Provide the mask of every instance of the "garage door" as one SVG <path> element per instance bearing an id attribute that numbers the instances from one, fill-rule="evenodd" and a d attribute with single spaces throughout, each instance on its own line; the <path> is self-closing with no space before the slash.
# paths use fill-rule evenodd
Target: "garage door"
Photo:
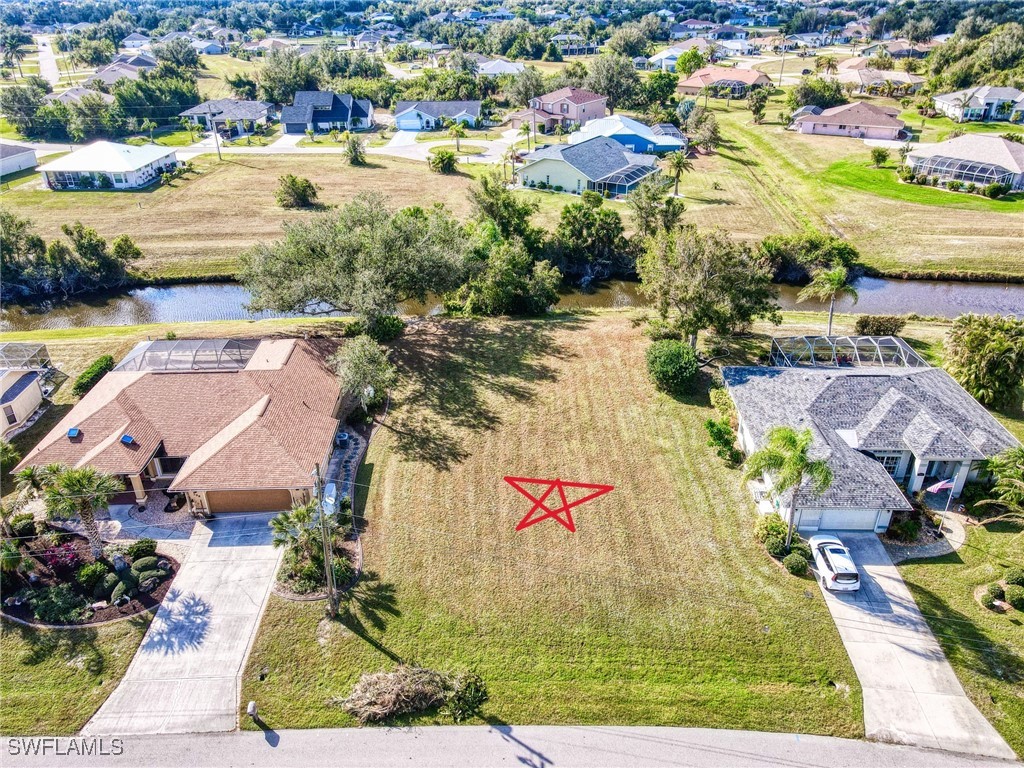
<path id="1" fill-rule="evenodd" d="M 878 515 L 878 510 L 826 510 L 822 512 L 819 530 L 854 530 L 873 531 Z"/>
<path id="2" fill-rule="evenodd" d="M 215 513 L 242 512 L 265 512 L 282 511 L 291 509 L 291 493 L 287 490 L 253 490 L 249 491 L 207 491 L 207 499 L 210 512 Z"/>

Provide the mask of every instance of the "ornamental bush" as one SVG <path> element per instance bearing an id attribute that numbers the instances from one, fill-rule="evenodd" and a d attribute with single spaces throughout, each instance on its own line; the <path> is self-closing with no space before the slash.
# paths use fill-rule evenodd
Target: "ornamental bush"
<path id="1" fill-rule="evenodd" d="M 983 607 L 990 610 L 994 610 L 996 607 L 996 599 L 990 594 L 986 592 L 982 594 L 979 601 Z"/>
<path id="2" fill-rule="evenodd" d="M 708 446 L 714 448 L 717 456 L 730 464 L 739 464 L 743 456 L 735 446 L 735 435 L 727 418 L 721 420 L 707 419 L 704 425 L 709 435 Z"/>
<path id="3" fill-rule="evenodd" d="M 105 355 L 98 358 L 77 377 L 72 388 L 72 392 L 76 397 L 81 397 L 94 387 L 105 374 L 114 368 L 115 364 L 114 358 L 109 355 Z"/>
<path id="4" fill-rule="evenodd" d="M 105 577 L 109 573 L 109 569 L 105 563 L 98 561 L 81 567 L 76 574 L 76 580 L 86 592 L 92 593 L 96 587 Z"/>
<path id="5" fill-rule="evenodd" d="M 93 597 L 97 600 L 107 600 L 111 598 L 113 590 L 121 583 L 118 574 L 109 571 L 97 584 L 93 591 Z"/>
<path id="6" fill-rule="evenodd" d="M 81 559 L 77 551 L 72 543 L 67 543 L 58 545 L 45 550 L 42 555 L 43 562 L 52 570 L 59 572 L 69 572 L 74 570 L 81 564 Z"/>
<path id="7" fill-rule="evenodd" d="M 801 540 L 794 540 L 791 545 L 790 552 L 797 554 L 804 558 L 809 563 L 813 561 L 813 554 L 811 549 L 807 543 Z"/>
<path id="8" fill-rule="evenodd" d="M 1005 601 L 1011 605 L 1015 609 L 1019 611 L 1024 611 L 1024 586 L 1014 585 L 1006 586 L 1005 593 Z"/>
<path id="9" fill-rule="evenodd" d="M 787 555 L 787 548 L 785 542 L 785 534 L 781 535 L 773 534 L 765 538 L 764 545 L 769 554 L 776 559 L 781 559 Z"/>
<path id="10" fill-rule="evenodd" d="M 1004 581 L 1009 585 L 1024 586 L 1024 568 L 1014 567 L 1007 570 L 1004 576 Z"/>
<path id="11" fill-rule="evenodd" d="M 808 561 L 800 554 L 796 552 L 792 552 L 785 556 L 782 561 L 788 572 L 793 575 L 801 576 L 807 573 L 808 569 Z"/>
<path id="12" fill-rule="evenodd" d="M 157 558 L 154 556 L 149 556 L 136 559 L 131 566 L 131 570 L 138 574 L 152 569 L 157 567 Z"/>
<path id="13" fill-rule="evenodd" d="M 1005 597 L 1004 587 L 998 583 L 990 583 L 987 588 L 987 594 L 996 600 L 1003 600 Z"/>
<path id="14" fill-rule="evenodd" d="M 759 542 L 764 543 L 771 536 L 780 536 L 784 539 L 788 532 L 788 528 L 785 522 L 778 513 L 774 513 L 758 517 L 755 526 L 755 537 Z"/>
<path id="15" fill-rule="evenodd" d="M 138 580 L 140 585 L 151 579 L 157 579 L 158 581 L 162 581 L 170 574 L 166 570 L 158 568 L 152 568 L 154 569 L 147 570 L 138 574 Z"/>
<path id="16" fill-rule="evenodd" d="M 367 330 L 367 334 L 372 338 L 379 343 L 386 343 L 392 341 L 402 334 L 407 324 L 400 317 L 391 315 L 387 315 L 375 319 L 372 324 Z"/>
<path id="17" fill-rule="evenodd" d="M 32 599 L 33 615 L 40 621 L 50 624 L 66 624 L 78 622 L 85 616 L 87 607 L 84 599 L 75 594 L 69 584 L 61 584 L 43 589 L 36 593 Z"/>
<path id="18" fill-rule="evenodd" d="M 646 358 L 649 373 L 658 389 L 673 395 L 680 395 L 688 392 L 698 374 L 699 366 L 693 349 L 682 340 L 664 339 L 652 343 L 647 349 Z"/>
<path id="19" fill-rule="evenodd" d="M 10 521 L 10 525 L 15 537 L 20 538 L 30 537 L 35 535 L 35 522 L 33 513 L 29 512 L 24 512 L 13 516 Z"/>
<path id="20" fill-rule="evenodd" d="M 136 541 L 127 547 L 125 553 L 132 561 L 142 558 L 155 555 L 157 542 L 155 540 L 148 538 L 144 538 Z"/>
<path id="21" fill-rule="evenodd" d="M 906 326 L 906 317 L 894 315 L 862 315 L 857 318 L 855 325 L 855 331 L 856 335 L 873 336 L 898 336 Z"/>

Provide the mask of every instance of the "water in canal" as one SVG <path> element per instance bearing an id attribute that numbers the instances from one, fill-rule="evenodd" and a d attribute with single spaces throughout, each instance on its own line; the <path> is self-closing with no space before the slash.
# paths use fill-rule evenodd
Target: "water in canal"
<path id="1" fill-rule="evenodd" d="M 8 306 L 0 311 L 0 331 L 21 331 L 89 326 L 255 319 L 280 316 L 269 312 L 252 314 L 244 307 L 250 295 L 243 287 L 234 283 L 199 283 L 135 289 L 125 292 L 56 304 L 33 306 Z M 860 296 L 856 305 L 846 298 L 838 304 L 839 311 L 873 314 L 917 314 L 953 317 L 969 312 L 1024 315 L 1024 285 L 928 281 L 904 281 L 862 277 L 854 284 Z M 635 283 L 624 281 L 608 281 L 589 293 L 572 292 L 564 294 L 558 306 L 566 309 L 623 308 L 645 305 Z M 812 302 L 796 303 L 798 287 L 780 286 L 780 303 L 784 309 L 823 309 L 822 305 Z M 437 303 L 419 304 L 408 303 L 401 308 L 405 314 L 427 314 L 438 310 Z"/>

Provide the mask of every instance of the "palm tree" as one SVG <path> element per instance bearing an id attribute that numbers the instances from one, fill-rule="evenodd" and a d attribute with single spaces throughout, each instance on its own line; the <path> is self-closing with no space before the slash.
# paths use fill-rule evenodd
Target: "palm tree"
<path id="1" fill-rule="evenodd" d="M 774 493 L 779 497 L 793 489 L 788 512 L 788 528 L 786 547 L 790 546 L 795 525 L 796 497 L 804 483 L 810 483 L 812 492 L 819 495 L 829 488 L 833 481 L 833 472 L 824 460 L 812 459 L 809 454 L 813 441 L 813 435 L 809 428 L 799 432 L 788 426 L 776 426 L 769 431 L 763 447 L 749 456 L 744 466 L 746 480 L 760 478 L 766 475 L 770 477 Z"/>
<path id="2" fill-rule="evenodd" d="M 467 137 L 467 132 L 464 125 L 460 122 L 455 122 L 448 130 L 448 137 L 455 139 L 456 145 L 456 152 L 461 152 L 460 140 Z"/>
<path id="3" fill-rule="evenodd" d="M 836 299 L 845 296 L 850 297 L 855 304 L 859 298 L 856 290 L 848 280 L 848 269 L 841 265 L 836 265 L 831 268 L 818 270 L 809 284 L 799 292 L 797 302 L 812 300 L 823 302 L 829 301 L 829 310 L 827 330 L 827 337 L 832 335 L 833 318 Z"/>
<path id="4" fill-rule="evenodd" d="M 523 122 L 519 130 L 519 134 L 526 136 L 527 140 L 527 151 L 530 151 L 531 146 L 530 143 L 530 124 L 527 122 Z"/>
<path id="5" fill-rule="evenodd" d="M 271 519 L 269 523 L 272 533 L 272 542 L 274 547 L 284 547 L 304 560 L 316 559 L 321 543 L 320 527 L 321 523 L 318 503 L 314 500 L 303 504 L 295 505 L 290 511 L 284 512 Z M 329 531 L 333 531 L 336 526 L 336 520 L 329 515 L 326 519 Z"/>
<path id="6" fill-rule="evenodd" d="M 25 573 L 34 569 L 35 563 L 33 559 L 22 552 L 22 551 L 15 541 L 7 538 L 0 546 L 0 571 L 7 573 Z"/>
<path id="7" fill-rule="evenodd" d="M 14 475 L 15 487 L 20 496 L 28 497 L 31 496 L 37 496 L 47 485 L 51 477 L 50 467 L 29 466 Z"/>
<path id="8" fill-rule="evenodd" d="M 147 118 L 142 122 L 141 126 L 141 130 L 145 132 L 148 131 L 151 143 L 155 143 L 153 137 L 153 131 L 158 127 L 156 122 L 152 120 Z"/>
<path id="9" fill-rule="evenodd" d="M 823 72 L 827 74 L 835 74 L 838 70 L 838 59 L 834 56 L 826 55 L 816 57 L 815 66 L 818 72 Z"/>
<path id="10" fill-rule="evenodd" d="M 78 468 L 63 467 L 48 480 L 45 490 L 46 511 L 51 517 L 66 518 L 77 517 L 81 520 L 94 557 L 99 557 L 102 553 L 103 545 L 96 519 L 96 512 L 107 509 L 112 498 L 124 490 L 124 484 L 117 476 L 100 472 L 91 467 L 86 466 Z"/>
<path id="11" fill-rule="evenodd" d="M 674 194 L 677 198 L 679 194 L 678 190 L 680 179 L 683 173 L 691 171 L 693 167 L 685 152 L 681 151 L 677 151 L 668 155 L 668 168 L 674 179 Z"/>

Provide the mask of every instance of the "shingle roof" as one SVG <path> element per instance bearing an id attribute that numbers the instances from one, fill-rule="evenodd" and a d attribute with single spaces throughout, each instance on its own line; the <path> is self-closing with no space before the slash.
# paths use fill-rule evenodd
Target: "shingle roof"
<path id="1" fill-rule="evenodd" d="M 210 115 L 215 118 L 238 120 L 257 120 L 266 116 L 268 111 L 274 106 L 269 102 L 248 100 L 226 99 L 209 100 L 178 114 L 182 116 L 205 116 Z"/>
<path id="2" fill-rule="evenodd" d="M 657 158 L 652 155 L 634 153 L 624 149 L 623 145 L 605 136 L 598 136 L 573 145 L 553 144 L 529 154 L 527 158 L 527 167 L 535 161 L 546 159 L 555 159 L 564 161 L 593 181 L 599 181 L 616 172 L 635 165 L 648 166 L 655 170 Z"/>
<path id="3" fill-rule="evenodd" d="M 287 339 L 262 341 L 243 370 L 169 372 L 116 370 L 107 374 L 25 458 L 20 466 L 35 466 L 58 462 L 73 466 L 90 465 L 104 472 L 127 474 L 141 471 L 161 444 L 168 456 L 189 456 L 174 480 L 173 490 L 303 488 L 311 486 L 310 471 L 328 454 L 339 423 L 333 414 L 340 391 L 335 377 L 324 362 L 324 356 L 305 342 Z M 69 428 L 78 427 L 81 435 L 73 441 L 66 436 Z M 125 433 L 134 438 L 131 446 L 120 442 Z"/>
<path id="4" fill-rule="evenodd" d="M 1024 144 L 1007 140 L 998 135 L 984 134 L 967 134 L 935 144 L 918 145 L 907 157 L 921 158 L 940 156 L 998 165 L 1016 174 L 1024 173 Z"/>
<path id="5" fill-rule="evenodd" d="M 468 100 L 466 101 L 399 101 L 395 108 L 395 115 L 397 116 L 412 109 L 434 118 L 447 117 L 454 117 L 463 113 L 469 114 L 475 118 L 481 115 L 481 100 Z"/>
<path id="6" fill-rule="evenodd" d="M 112 104 L 115 100 L 112 95 L 95 90 L 78 86 L 70 88 L 58 94 L 49 94 L 43 99 L 48 102 L 76 103 L 86 96 L 98 96 L 105 104 Z"/>
<path id="7" fill-rule="evenodd" d="M 765 367 L 724 367 L 722 376 L 755 445 L 761 445 L 771 427 L 784 424 L 799 429 L 810 428 L 814 436 L 812 456 L 827 460 L 836 477 L 830 489 L 820 496 L 801 490 L 797 502 L 804 507 L 907 509 L 905 496 L 881 465 L 861 451 L 911 451 L 920 458 L 957 460 L 980 459 L 1017 445 L 1017 441 L 975 400 L 944 371 L 936 368 L 785 368 Z"/>
<path id="8" fill-rule="evenodd" d="M 1024 92 L 1015 88 L 1009 87 L 983 86 L 944 94 L 936 95 L 933 100 L 948 103 L 959 106 L 959 99 L 967 99 L 967 108 L 983 108 L 987 100 L 997 100 L 1024 103 Z"/>
<path id="9" fill-rule="evenodd" d="M 565 100 L 578 105 L 600 100 L 606 98 L 593 92 L 578 88 L 568 86 L 538 97 L 541 102 L 554 102 Z"/>
<path id="10" fill-rule="evenodd" d="M 856 101 L 851 103 L 825 109 L 818 115 L 805 114 L 800 116 L 793 122 L 807 122 L 826 125 L 836 125 L 903 128 L 905 123 L 892 115 L 890 110 L 860 101 Z"/>
<path id="11" fill-rule="evenodd" d="M 0 142 L 0 158 L 4 158 L 16 156 L 35 151 L 33 147 L 29 147 L 5 142 Z"/>
<path id="12" fill-rule="evenodd" d="M 280 120 L 281 124 L 294 123 L 311 123 L 315 114 L 318 121 L 327 122 L 346 122 L 352 117 L 367 117 L 371 108 L 368 100 L 356 100 L 349 94 L 338 94 L 328 91 L 300 91 L 295 94 L 292 104 L 281 109 Z"/>

